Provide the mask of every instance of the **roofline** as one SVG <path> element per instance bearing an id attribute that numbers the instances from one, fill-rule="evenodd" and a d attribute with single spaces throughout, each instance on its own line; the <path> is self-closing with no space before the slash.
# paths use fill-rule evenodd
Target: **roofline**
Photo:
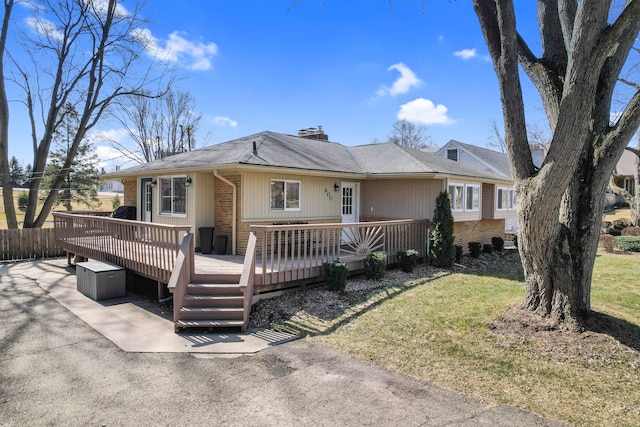
<path id="1" fill-rule="evenodd" d="M 438 155 L 444 150 L 447 145 L 451 144 L 456 146 L 456 149 L 462 149 L 469 155 L 486 166 L 490 168 L 497 173 L 501 175 L 506 175 L 494 166 L 483 159 L 479 157 L 466 148 L 465 145 L 472 145 L 470 144 L 466 144 L 456 140 L 451 139 L 440 148 L 435 154 Z M 490 151 L 495 151 L 491 150 L 485 148 L 476 146 L 476 148 L 484 149 Z M 505 154 L 504 152 L 500 154 Z"/>

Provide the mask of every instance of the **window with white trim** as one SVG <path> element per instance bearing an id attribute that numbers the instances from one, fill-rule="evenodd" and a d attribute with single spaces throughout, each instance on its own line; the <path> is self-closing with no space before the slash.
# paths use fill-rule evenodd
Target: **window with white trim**
<path id="1" fill-rule="evenodd" d="M 465 211 L 475 211 L 479 210 L 480 206 L 480 186 L 478 185 L 466 184 L 465 187 L 466 192 L 465 195 Z"/>
<path id="2" fill-rule="evenodd" d="M 505 187 L 497 187 L 496 200 L 496 210 L 514 210 L 516 206 L 515 199 L 515 193 L 513 188 Z"/>
<path id="3" fill-rule="evenodd" d="M 451 207 L 452 211 L 464 211 L 471 212 L 480 210 L 480 185 L 474 184 L 450 183 L 448 189 L 451 201 Z"/>
<path id="4" fill-rule="evenodd" d="M 270 199 L 270 207 L 272 211 L 277 211 L 281 210 L 288 211 L 296 211 L 300 210 L 300 191 L 301 185 L 300 181 L 280 180 L 271 180 L 270 187 L 271 194 Z"/>
<path id="5" fill-rule="evenodd" d="M 456 148 L 454 149 L 447 149 L 446 156 L 447 159 L 458 162 L 458 149 Z"/>
<path id="6" fill-rule="evenodd" d="M 464 196 L 464 184 L 449 184 L 449 194 L 451 201 L 451 207 L 452 211 L 463 211 L 464 206 L 463 202 Z"/>
<path id="7" fill-rule="evenodd" d="M 160 215 L 181 216 L 186 216 L 187 200 L 186 182 L 187 178 L 186 176 L 174 176 L 170 177 L 159 177 L 160 195 Z"/>

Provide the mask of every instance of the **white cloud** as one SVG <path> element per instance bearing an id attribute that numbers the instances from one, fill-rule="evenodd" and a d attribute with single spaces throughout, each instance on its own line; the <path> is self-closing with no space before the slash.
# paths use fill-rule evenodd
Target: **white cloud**
<path id="1" fill-rule="evenodd" d="M 56 25 L 52 22 L 43 18 L 39 17 L 31 17 L 25 19 L 26 24 L 34 31 L 39 34 L 59 41 L 63 40 L 63 33 L 57 29 Z"/>
<path id="2" fill-rule="evenodd" d="M 211 58 L 217 54 L 218 48 L 216 44 L 212 42 L 191 41 L 186 38 L 187 33 L 178 31 L 172 32 L 167 40 L 161 40 L 152 35 L 151 30 L 139 28 L 133 31 L 133 35 L 144 43 L 146 47 L 147 54 L 153 58 L 159 60 L 179 63 L 192 70 L 202 71 L 212 69 Z"/>
<path id="3" fill-rule="evenodd" d="M 448 124 L 453 123 L 453 120 L 447 116 L 448 108 L 441 104 L 436 106 L 430 99 L 419 98 L 402 105 L 397 115 L 397 119 L 420 123 L 427 125 L 436 124 Z"/>
<path id="4" fill-rule="evenodd" d="M 389 95 L 394 96 L 401 94 L 407 93 L 411 88 L 420 86 L 422 82 L 415 74 L 412 70 L 407 67 L 404 63 L 400 62 L 389 67 L 386 71 L 396 70 L 400 72 L 400 76 L 393 84 L 391 88 L 383 86 L 378 90 L 376 91 L 376 95 L 381 96 Z"/>
<path id="5" fill-rule="evenodd" d="M 213 118 L 213 122 L 217 125 L 222 126 L 229 126 L 233 128 L 237 128 L 238 122 L 229 118 L 230 117 L 220 116 L 216 116 Z"/>
<path id="6" fill-rule="evenodd" d="M 104 16 L 108 13 L 109 1 L 107 0 L 83 0 L 83 3 L 87 4 L 91 4 L 91 5 L 95 11 Z M 130 16 L 130 14 L 128 10 L 118 2 L 115 7 L 116 7 L 114 15 L 117 18 L 124 18 Z"/>
<path id="7" fill-rule="evenodd" d="M 454 52 L 454 55 L 464 60 L 468 60 L 473 58 L 477 56 L 476 49 L 474 48 L 472 49 L 465 49 Z"/>

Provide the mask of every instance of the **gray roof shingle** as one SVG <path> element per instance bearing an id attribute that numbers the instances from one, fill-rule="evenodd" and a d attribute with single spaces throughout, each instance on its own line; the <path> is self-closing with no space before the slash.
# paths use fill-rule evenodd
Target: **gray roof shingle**
<path id="1" fill-rule="evenodd" d="M 184 153 L 180 153 L 169 157 L 108 174 L 112 177 L 134 175 L 157 172 L 221 167 L 228 165 L 252 165 L 301 169 L 299 170 L 378 175 L 395 174 L 399 175 L 437 173 L 500 180 L 505 178 L 496 174 L 439 157 L 433 154 L 400 146 L 392 143 L 386 143 L 357 146 L 344 146 L 339 143 L 308 139 L 274 132 L 266 131 Z M 255 142 L 255 155 L 253 148 Z"/>

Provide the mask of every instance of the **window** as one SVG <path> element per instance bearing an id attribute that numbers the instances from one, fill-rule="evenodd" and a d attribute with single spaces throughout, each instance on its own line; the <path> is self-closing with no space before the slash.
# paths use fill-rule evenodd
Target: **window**
<path id="1" fill-rule="evenodd" d="M 454 211 L 462 211 L 464 206 L 463 204 L 464 192 L 464 184 L 450 184 L 449 187 L 449 194 L 451 198 L 451 209 Z"/>
<path id="2" fill-rule="evenodd" d="M 449 185 L 448 190 L 451 200 L 451 205 L 452 211 L 477 211 L 480 207 L 480 186 L 475 184 L 463 184 L 453 183 Z"/>
<path id="3" fill-rule="evenodd" d="M 447 153 L 446 155 L 447 159 L 458 162 L 458 149 L 447 149 Z"/>
<path id="4" fill-rule="evenodd" d="M 465 210 L 469 211 L 478 210 L 480 206 L 480 199 L 479 201 L 480 193 L 480 187 L 477 185 L 472 185 L 466 184 L 466 201 Z"/>
<path id="5" fill-rule="evenodd" d="M 513 189 L 504 187 L 497 187 L 496 206 L 496 210 L 511 210 L 515 209 L 516 204 L 515 203 L 515 193 Z"/>
<path id="6" fill-rule="evenodd" d="M 160 214 L 166 215 L 186 216 L 186 198 L 187 194 L 186 189 L 186 176 L 181 176 L 177 177 L 160 177 Z"/>
<path id="7" fill-rule="evenodd" d="M 270 186 L 271 194 L 270 205 L 272 210 L 300 210 L 300 181 L 272 180 Z"/>

